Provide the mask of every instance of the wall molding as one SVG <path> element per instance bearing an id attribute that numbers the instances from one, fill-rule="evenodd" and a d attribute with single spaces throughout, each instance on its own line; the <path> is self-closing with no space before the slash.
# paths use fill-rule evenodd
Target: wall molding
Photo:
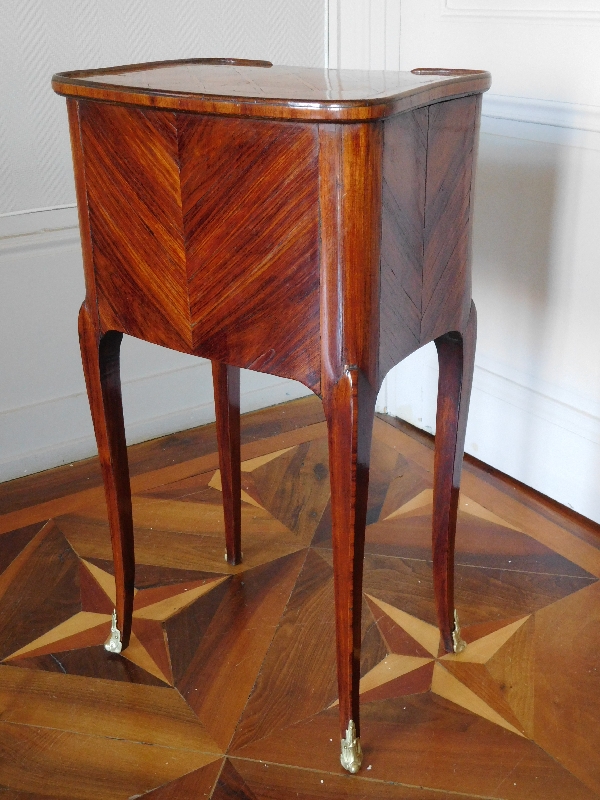
<path id="1" fill-rule="evenodd" d="M 550 0 L 517 4 L 514 0 L 503 2 L 496 0 L 445 0 L 442 9 L 442 15 L 452 17 L 489 19 L 497 18 L 518 21 L 522 20 L 596 23 L 600 22 L 600 11 L 594 9 L 591 3 L 580 3 L 575 8 L 561 0 L 554 2 Z"/>
<path id="2" fill-rule="evenodd" d="M 25 210 L 0 215 L 0 247 L 5 244 L 7 239 L 69 229 L 75 229 L 78 237 L 78 220 L 76 204 L 72 203 L 65 205 L 46 208 Z"/>
<path id="3" fill-rule="evenodd" d="M 36 228 L 35 232 L 13 234 L 0 239 L 0 294 L 13 299 L 32 295 L 34 306 L 43 315 L 39 327 L 53 343 L 46 373 L 45 364 L 36 375 L 29 374 L 22 384 L 15 370 L 15 359 L 28 360 L 29 352 L 21 348 L 20 338 L 6 327 L 5 338 L 12 334 L 7 366 L 11 379 L 20 385 L 15 400 L 8 407 L 8 397 L 15 398 L 14 392 L 7 392 L 4 409 L 0 411 L 0 482 L 9 480 L 95 455 L 97 451 L 78 353 L 76 320 L 79 303 L 84 298 L 78 226 L 59 227 L 76 219 L 76 209 L 43 209 L 12 215 L 12 231 Z M 187 357 L 148 345 L 142 353 L 139 342 L 128 341 L 123 344 L 123 401 L 128 443 L 132 444 L 214 421 L 214 407 L 210 361 Z M 273 376 L 241 370 L 241 403 L 243 412 L 279 404 L 310 394 L 310 390 L 300 383 Z M 66 290 L 58 291 L 51 306 L 45 304 L 39 277 L 41 273 Z M 61 366 L 61 379 L 48 389 L 46 381 L 54 372 L 54 359 L 69 361 Z M 138 346 L 134 355 L 125 349 Z"/>
<path id="4" fill-rule="evenodd" d="M 595 521 L 600 523 L 600 496 L 597 491 L 600 474 L 600 414 L 594 404 L 582 398 L 566 397 L 559 388 L 533 381 L 526 376 L 521 376 L 479 357 L 475 369 L 465 450 L 477 458 Z M 438 370 L 435 348 L 429 345 L 411 356 L 392 370 L 378 399 L 378 410 L 397 416 L 430 433 L 435 433 L 435 420 Z M 540 470 L 540 459 L 546 466 Z"/>
<path id="5" fill-rule="evenodd" d="M 50 88 L 50 76 L 55 72 L 120 64 L 192 57 L 233 55 L 240 58 L 269 60 L 276 64 L 319 66 L 324 62 L 324 0 L 301 0 L 296 3 L 238 0 L 222 3 L 174 0 L 170 4 L 133 0 L 123 3 L 92 3 L 76 9 L 70 2 L 50 3 L 44 0 L 3 3 L 0 30 L 0 48 L 11 78 L 2 81 L 2 116 L 0 120 L 0 171 L 2 187 L 0 212 L 66 203 L 75 197 L 68 125 L 64 99 L 55 95 Z"/>
<path id="6" fill-rule="evenodd" d="M 0 238 L 0 271 L 2 267 L 2 256 L 17 255 L 25 255 L 34 251 L 43 250 L 50 250 L 63 247 L 75 246 L 80 247 L 80 235 L 78 226 L 53 230 L 42 230 L 34 233 L 24 234 Z"/>
<path id="7" fill-rule="evenodd" d="M 4 455 L 0 462 L 0 482 L 6 481 L 97 455 L 86 393 L 80 392 L 0 412 L 0 425 L 5 431 L 3 446 Z M 197 365 L 141 377 L 123 382 L 123 397 L 128 445 L 137 443 L 212 422 L 215 418 L 213 400 L 195 405 L 185 403 L 179 408 L 169 408 L 171 398 L 189 398 L 194 396 L 189 384 L 211 387 L 204 394 L 212 395 L 212 379 L 210 362 L 200 358 Z M 301 384 L 272 376 L 262 376 L 262 386 L 252 389 L 242 387 L 242 413 L 287 402 L 311 393 Z M 38 440 L 43 446 L 25 449 L 19 446 L 19 430 L 39 432 Z"/>
<path id="8" fill-rule="evenodd" d="M 482 116 L 492 118 L 578 130 L 596 132 L 600 132 L 600 107 L 583 105 L 556 101 L 498 95 L 487 93 L 483 96 Z"/>
<path id="9" fill-rule="evenodd" d="M 340 35 L 339 26 L 339 0 L 326 0 L 326 25 L 325 38 L 326 42 L 325 47 L 325 67 L 329 69 L 334 69 L 338 68 L 339 62 L 339 39 Z"/>
<path id="10" fill-rule="evenodd" d="M 600 523 L 600 499 L 597 489 L 600 473 L 599 445 L 600 441 L 600 417 L 523 384 L 516 383 L 505 376 L 476 366 L 466 443 L 466 450 L 481 460 L 595 521 Z M 540 470 L 540 462 L 544 462 L 547 466 Z"/>
<path id="11" fill-rule="evenodd" d="M 476 364 L 474 383 L 478 389 L 530 415 L 546 422 L 560 427 L 569 433 L 583 438 L 596 445 L 600 445 L 600 411 L 598 402 L 593 402 L 586 398 L 567 397 L 560 388 L 530 380 L 528 376 L 516 376 L 508 370 L 495 368 L 491 365 L 486 366 L 486 359 L 480 359 L 480 363 Z"/>
<path id="12" fill-rule="evenodd" d="M 327 63 L 331 69 L 364 69 L 397 71 L 400 67 L 400 14 L 401 0 L 327 0 Z"/>

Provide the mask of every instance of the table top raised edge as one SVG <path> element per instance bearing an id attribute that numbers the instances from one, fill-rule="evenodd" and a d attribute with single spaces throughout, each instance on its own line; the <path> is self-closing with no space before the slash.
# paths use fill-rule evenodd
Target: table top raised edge
<path id="1" fill-rule="evenodd" d="M 174 61 L 161 61 L 92 70 L 80 70 L 55 74 L 52 79 L 53 91 L 68 97 L 183 112 L 228 116 L 323 122 L 367 122 L 385 118 L 411 109 L 462 96 L 486 91 L 491 83 L 491 76 L 487 71 L 424 68 L 407 72 L 388 72 L 287 67 L 273 66 L 269 63 L 237 59 L 186 59 Z M 185 88 L 185 75 L 178 88 L 170 88 L 147 78 L 153 74 L 162 76 L 173 70 L 197 72 L 187 82 L 191 84 L 206 75 L 209 91 L 191 91 Z M 127 81 L 126 76 L 132 72 L 145 78 Z M 307 85 L 306 98 L 298 86 Z M 376 92 L 377 84 L 389 87 Z M 236 90 L 236 76 L 241 89 Z M 269 81 L 264 79 L 267 68 Z M 345 81 L 349 88 L 342 88 Z"/>

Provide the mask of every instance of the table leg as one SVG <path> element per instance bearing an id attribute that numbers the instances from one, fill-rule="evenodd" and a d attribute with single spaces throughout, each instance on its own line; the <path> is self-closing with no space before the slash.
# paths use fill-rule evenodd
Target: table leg
<path id="1" fill-rule="evenodd" d="M 370 451 L 374 413 L 375 395 L 372 388 L 356 369 L 347 369 L 330 394 L 323 397 L 328 428 L 332 517 L 338 683 L 341 737 L 341 764 L 351 773 L 358 772 L 361 762 L 359 703 L 362 586 L 364 545 L 368 490 Z"/>
<path id="2" fill-rule="evenodd" d="M 226 561 L 231 565 L 240 564 L 242 560 L 241 543 L 241 481 L 240 458 L 240 369 L 213 361 L 212 366 L 216 416 L 216 422 L 225 524 L 226 544 Z"/>
<path id="3" fill-rule="evenodd" d="M 110 331 L 100 337 L 84 303 L 79 314 L 79 333 L 81 353 L 89 402 L 100 459 L 104 483 L 114 561 L 116 592 L 116 605 L 111 634 L 105 646 L 109 652 L 119 652 L 129 645 L 133 608 L 135 563 L 131 497 L 128 463 L 122 405 L 120 375 L 120 347 L 123 334 L 116 331 Z"/>
<path id="4" fill-rule="evenodd" d="M 439 363 L 439 375 L 434 468 L 433 541 L 433 560 L 434 586 L 439 626 L 444 646 L 447 652 L 461 652 L 466 646 L 460 635 L 460 629 L 454 603 L 454 558 L 456 523 L 466 427 L 473 374 L 476 337 L 476 310 L 473 302 L 466 328 L 462 335 L 456 332 L 447 333 L 435 340 Z"/>

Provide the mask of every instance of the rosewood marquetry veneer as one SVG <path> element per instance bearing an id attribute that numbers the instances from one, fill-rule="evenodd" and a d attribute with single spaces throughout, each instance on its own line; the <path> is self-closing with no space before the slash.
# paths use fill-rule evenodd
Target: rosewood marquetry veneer
<path id="1" fill-rule="evenodd" d="M 116 609 L 108 648 L 118 652 L 129 644 L 134 593 L 134 551 L 131 499 L 119 376 L 119 351 L 123 333 L 212 360 L 225 514 L 227 562 L 241 562 L 240 509 L 239 371 L 241 367 L 299 380 L 322 398 L 328 426 L 333 536 L 339 701 L 343 767 L 354 773 L 360 768 L 359 687 L 362 571 L 372 426 L 377 392 L 387 372 L 410 353 L 434 340 L 440 364 L 435 462 L 433 529 L 434 582 L 442 646 L 449 652 L 463 648 L 453 599 L 454 543 L 459 486 L 476 336 L 476 314 L 471 299 L 470 255 L 474 172 L 482 93 L 490 87 L 489 73 L 463 70 L 422 69 L 398 73 L 292 68 L 232 59 L 197 59 L 57 74 L 53 90 L 67 97 L 87 292 L 79 317 L 80 342 L 88 392 L 104 477 L 116 573 Z"/>

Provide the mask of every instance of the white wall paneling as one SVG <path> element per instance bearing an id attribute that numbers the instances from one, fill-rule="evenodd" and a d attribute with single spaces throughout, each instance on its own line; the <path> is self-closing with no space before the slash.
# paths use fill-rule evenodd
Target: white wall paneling
<path id="1" fill-rule="evenodd" d="M 263 0 L 174 0 L 168 3 L 163 0 L 105 0 L 101 3 L 90 0 L 18 0 L 0 0 L 0 94 L 2 101 L 0 120 L 0 213 L 60 205 L 75 201 L 64 102 L 50 90 L 50 79 L 53 72 L 173 58 L 230 56 L 265 59 L 281 64 L 315 66 L 324 64 L 325 0 L 297 0 L 282 2 Z"/>
<path id="2" fill-rule="evenodd" d="M 600 205 L 600 8 L 596 0 L 402 0 L 398 45 L 401 69 L 428 66 L 485 68 L 493 72 L 492 92 L 484 96 L 474 232 L 474 296 L 479 312 L 479 338 L 466 449 L 475 456 L 595 520 L 600 521 L 600 367 L 596 343 L 600 336 L 600 290 L 598 209 Z M 434 433 L 437 372 L 436 349 L 430 344 L 393 369 L 383 386 L 377 406 Z M 363 53 L 367 52 L 368 30 L 363 26 Z M 343 40 L 337 50 L 345 53 Z"/>
<path id="3" fill-rule="evenodd" d="M 483 107 L 483 115 L 487 120 L 494 119 L 515 122 L 529 123 L 537 127 L 528 129 L 520 127 L 518 138 L 551 139 L 576 146 L 580 144 L 585 147 L 592 147 L 592 137 L 583 138 L 575 132 L 581 131 L 600 132 L 600 107 L 567 102 L 540 100 L 528 98 L 504 96 L 487 92 L 484 96 Z M 559 133 L 556 128 L 567 130 L 569 133 Z M 549 130 L 545 130 L 539 126 L 548 126 Z M 486 122 L 488 130 L 491 123 Z"/>
<path id="4" fill-rule="evenodd" d="M 600 20 L 600 11 L 597 0 L 579 0 L 571 2 L 567 0 L 525 0 L 521 2 L 514 0 L 444 0 L 443 14 L 451 16 L 465 16 L 545 20 L 574 20 L 587 22 Z"/>
<path id="5" fill-rule="evenodd" d="M 479 343 L 467 445 L 468 452 L 600 522 L 600 362 L 595 345 L 599 338 L 600 166 L 600 8 L 595 0 L 389 0 L 298 0 L 279 4 L 262 0 L 226 0 L 220 3 L 187 0 L 116 3 L 27 0 L 18 4 L 0 0 L 3 24 L 0 28 L 2 114 L 0 120 L 0 291 L 3 301 L 0 401 L 0 479 L 4 479 L 88 455 L 95 452 L 74 328 L 83 290 L 64 102 L 50 92 L 49 77 L 56 70 L 174 57 L 228 55 L 268 59 L 280 63 L 384 69 L 434 65 L 490 68 L 495 83 L 484 101 L 477 192 L 474 252 L 474 294 L 480 313 Z M 123 351 L 124 399 L 129 439 L 133 442 L 212 419 L 212 391 L 207 364 L 127 338 Z M 428 346 L 391 372 L 381 391 L 379 406 L 433 432 L 437 369 L 434 349 Z M 255 408 L 307 393 L 301 385 L 249 373 L 243 383 L 244 408 Z"/>
<path id="6" fill-rule="evenodd" d="M 0 317 L 0 336 L 5 345 L 2 349 L 2 381 L 0 385 L 0 480 L 6 480 L 93 455 L 96 451 L 79 354 L 77 334 L 77 314 L 84 292 L 79 236 L 76 227 L 0 239 L 0 281 L 3 311 Z M 134 443 L 214 420 L 211 371 L 209 362 L 126 337 L 122 347 L 123 399 L 128 443 Z M 302 384 L 243 370 L 242 375 L 242 412 L 283 402 L 310 393 Z"/>
<path id="7" fill-rule="evenodd" d="M 5 344 L 1 355 L 0 410 L 0 482 L 93 455 L 96 451 L 79 354 L 77 335 L 77 313 L 84 294 L 83 277 L 78 228 L 66 228 L 22 234 L 0 239 L 0 288 L 3 312 L 0 316 L 0 336 Z M 211 371 L 209 362 L 125 337 L 122 350 L 123 401 L 128 443 L 138 442 L 214 420 Z M 284 402 L 311 393 L 299 383 L 242 370 L 242 412 Z M 18 221 L 22 222 L 33 215 L 21 215 Z"/>
<path id="8" fill-rule="evenodd" d="M 422 64 L 438 64 L 450 67 L 485 68 L 493 74 L 492 93 L 499 95 L 594 106 L 600 106 L 600 3 L 562 0 L 543 0 L 539 3 L 495 0 L 406 0 L 402 4 L 400 45 L 402 70 Z"/>
<path id="9" fill-rule="evenodd" d="M 400 16 L 400 0 L 328 0 L 329 52 L 329 63 L 332 68 L 390 70 L 399 70 Z"/>
<path id="10" fill-rule="evenodd" d="M 266 59 L 281 64 L 320 66 L 325 62 L 327 0 L 297 0 L 277 3 L 266 0 L 171 0 L 131 0 L 125 3 L 58 0 L 50 4 L 41 0 L 0 0 L 0 269 L 0 333 L 3 344 L 0 359 L 0 481 L 92 455 L 95 450 L 77 343 L 77 312 L 83 297 L 83 281 L 65 103 L 51 91 L 50 78 L 57 71 L 172 58 L 223 56 Z M 214 419 L 209 363 L 128 338 L 123 343 L 123 392 L 128 441 L 140 441 Z M 301 384 L 245 371 L 242 377 L 242 410 L 249 410 L 281 402 L 309 393 Z"/>

